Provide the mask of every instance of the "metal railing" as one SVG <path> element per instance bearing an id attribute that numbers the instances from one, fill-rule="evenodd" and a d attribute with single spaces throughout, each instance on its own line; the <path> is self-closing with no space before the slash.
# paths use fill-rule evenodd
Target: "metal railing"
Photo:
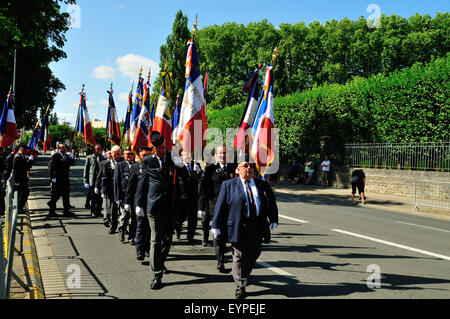
<path id="1" fill-rule="evenodd" d="M 444 182 L 421 180 L 417 180 L 415 183 L 415 191 L 414 210 L 419 210 L 419 206 L 423 206 L 435 208 L 446 209 L 450 209 L 450 182 Z"/>
<path id="2" fill-rule="evenodd" d="M 13 192 L 14 176 L 12 173 L 7 182 L 7 190 L 5 199 L 6 201 L 6 209 L 4 223 L 0 220 L 0 294 L 0 299 L 9 299 L 10 286 L 11 280 L 13 260 L 14 254 L 16 230 L 18 214 L 18 192 Z"/>
<path id="3" fill-rule="evenodd" d="M 345 145 L 345 154 L 349 161 L 349 166 L 353 167 L 395 169 L 418 170 L 431 170 L 445 172 L 450 172 L 450 142 L 426 142 L 424 143 L 354 143 Z"/>

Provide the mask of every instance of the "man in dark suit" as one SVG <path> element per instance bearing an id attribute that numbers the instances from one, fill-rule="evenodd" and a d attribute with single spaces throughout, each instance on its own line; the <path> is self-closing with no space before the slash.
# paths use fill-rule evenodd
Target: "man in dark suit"
<path id="1" fill-rule="evenodd" d="M 126 189 L 125 195 L 124 206 L 125 210 L 129 213 L 135 215 L 135 198 L 138 182 L 141 176 L 141 164 L 143 159 L 148 156 L 152 154 L 152 149 L 147 146 L 143 146 L 140 150 L 139 156 L 140 162 L 131 165 L 130 175 Z M 150 227 L 148 219 L 146 215 L 142 216 L 136 216 L 136 228 L 135 243 L 137 258 L 140 261 L 144 260 L 146 253 L 149 257 L 150 245 Z"/>
<path id="2" fill-rule="evenodd" d="M 200 179 L 202 171 L 198 164 L 194 163 L 189 155 L 186 151 L 182 151 L 181 156 L 184 165 L 176 170 L 176 185 L 175 208 L 176 215 L 175 226 L 177 239 L 180 239 L 181 235 L 182 224 L 186 218 L 188 219 L 187 239 L 190 244 L 194 244 L 194 237 L 197 226 L 197 214 L 198 192 L 198 180 Z"/>
<path id="3" fill-rule="evenodd" d="M 5 189 L 2 184 L 1 186 L 0 193 L 0 216 L 3 216 L 5 213 L 5 196 L 6 194 Z M 0 178 L 1 176 L 2 178 L 5 173 L 6 167 L 6 163 L 4 155 L 4 148 L 2 147 L 0 147 Z M 3 178 L 1 182 L 1 183 L 3 183 Z"/>
<path id="4" fill-rule="evenodd" d="M 151 289 L 159 289 L 163 286 L 161 281 L 163 274 L 168 272 L 164 264 L 169 252 L 172 242 L 174 217 L 172 200 L 173 184 L 174 163 L 169 152 L 166 152 L 166 148 L 163 135 L 156 131 L 151 132 L 150 140 L 155 151 L 153 155 L 148 156 L 143 160 L 142 165 L 143 174 L 138 183 L 137 191 L 135 200 L 137 216 L 143 216 L 147 214 L 149 221 L 151 233 L 150 263 L 153 275 L 153 279 L 151 285 Z"/>
<path id="5" fill-rule="evenodd" d="M 226 163 L 226 147 L 222 145 L 215 148 L 215 164 L 211 164 L 206 166 L 200 179 L 198 207 L 199 210 L 198 215 L 202 217 L 203 235 L 203 246 L 205 247 L 209 246 L 208 240 L 209 236 L 209 224 L 213 217 L 216 203 L 219 193 L 221 185 L 224 181 L 234 178 L 235 174 L 236 165 L 232 163 Z M 218 261 L 217 269 L 222 273 L 226 272 L 224 264 L 225 264 L 226 243 L 219 238 L 213 239 L 216 257 Z"/>
<path id="6" fill-rule="evenodd" d="M 124 160 L 118 163 L 115 168 L 114 173 L 114 197 L 115 201 L 118 206 L 120 214 L 119 223 L 119 230 L 120 234 L 119 238 L 122 243 L 125 242 L 125 235 L 127 231 L 127 227 L 129 223 L 128 239 L 130 244 L 135 245 L 136 222 L 136 214 L 130 214 L 124 207 L 126 189 L 130 178 L 131 171 L 131 167 L 135 162 L 135 154 L 129 146 L 124 152 Z"/>
<path id="7" fill-rule="evenodd" d="M 25 144 L 21 144 L 17 153 L 14 157 L 13 162 L 13 168 L 12 172 L 14 175 L 14 192 L 18 190 L 18 209 L 19 213 L 23 213 L 29 194 L 29 171 L 33 162 L 28 157 L 29 148 Z"/>
<path id="8" fill-rule="evenodd" d="M 105 162 L 101 174 L 101 185 L 100 192 L 102 197 L 105 201 L 105 217 L 108 222 L 110 226 L 109 230 L 109 234 L 113 234 L 116 232 L 118 225 L 118 218 L 119 210 L 118 206 L 115 201 L 114 194 L 114 171 L 117 164 L 123 160 L 121 157 L 121 148 L 116 145 L 111 148 L 111 154 L 112 158 Z"/>
<path id="9" fill-rule="evenodd" d="M 95 179 L 95 184 L 94 193 L 102 199 L 102 206 L 104 206 L 103 219 L 105 227 L 109 228 L 110 226 L 110 219 L 107 212 L 106 201 L 103 201 L 100 190 L 101 190 L 102 175 L 104 168 L 105 164 L 110 161 L 111 161 L 112 157 L 111 155 L 111 151 L 107 151 L 109 152 L 105 152 L 106 159 L 102 160 L 100 163 L 99 167 L 99 171 Z"/>
<path id="10" fill-rule="evenodd" d="M 245 287 L 247 286 L 250 274 L 261 252 L 263 238 L 266 238 L 270 220 L 270 227 L 273 231 L 277 226 L 278 222 L 278 211 L 275 198 L 270 186 L 267 182 L 254 178 L 254 173 L 255 165 L 248 162 L 248 157 L 238 164 L 239 177 L 231 180 L 226 181 L 222 184 L 218 199 L 216 204 L 212 227 L 212 231 L 215 237 L 222 237 L 232 244 L 233 250 L 233 259 L 232 274 L 237 287 L 235 294 L 237 299 L 242 299 L 246 297 Z"/>
<path id="11" fill-rule="evenodd" d="M 97 217 L 101 214 L 102 204 L 102 200 L 101 196 L 95 193 L 95 182 L 99 172 L 100 168 L 100 163 L 105 159 L 102 154 L 102 146 L 98 144 L 94 148 L 94 153 L 87 156 L 85 164 L 83 177 L 85 185 L 85 187 L 88 191 L 85 207 L 88 209 L 91 209 L 91 216 Z"/>
<path id="12" fill-rule="evenodd" d="M 69 177 L 70 167 L 75 164 L 73 153 L 66 154 L 67 149 L 65 143 L 59 143 L 57 146 L 57 151 L 52 155 L 48 166 L 51 182 L 51 200 L 47 203 L 50 209 L 49 212 L 49 217 L 58 216 L 55 211 L 56 209 L 56 204 L 60 197 L 62 197 L 64 210 L 63 216 L 71 216 L 74 214 L 69 211 L 70 207 L 70 179 Z"/>

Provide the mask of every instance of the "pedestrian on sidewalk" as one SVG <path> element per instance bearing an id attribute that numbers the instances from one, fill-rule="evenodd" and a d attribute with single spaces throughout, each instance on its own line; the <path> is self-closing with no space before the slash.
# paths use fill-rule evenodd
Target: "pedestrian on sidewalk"
<path id="1" fill-rule="evenodd" d="M 74 153 L 66 154 L 67 150 L 65 143 L 59 143 L 57 146 L 57 152 L 51 156 L 48 167 L 51 181 L 51 199 L 47 204 L 49 207 L 49 217 L 59 216 L 56 213 L 56 204 L 60 197 L 62 197 L 64 210 L 63 216 L 71 216 L 74 214 L 69 211 L 71 207 L 70 202 L 70 179 L 69 177 L 70 167 L 75 164 Z"/>
<path id="2" fill-rule="evenodd" d="M 305 176 L 307 176 L 305 184 L 308 185 L 309 185 L 314 174 L 315 170 L 315 162 L 313 158 L 311 159 L 307 157 L 305 165 Z"/>
<path id="3" fill-rule="evenodd" d="M 321 164 L 323 172 L 323 181 L 322 179 L 323 186 L 328 187 L 330 171 L 331 164 L 327 155 L 325 155 L 324 160 Z"/>
<path id="4" fill-rule="evenodd" d="M 366 177 L 362 169 L 357 169 L 352 172 L 351 182 L 352 186 L 352 197 L 351 199 L 353 204 L 355 204 L 354 199 L 356 192 L 356 188 L 358 188 L 358 192 L 359 192 L 362 203 L 365 204 L 365 194 L 364 196 L 365 181 Z"/>
<path id="5" fill-rule="evenodd" d="M 87 156 L 85 164 L 83 177 L 85 188 L 89 190 L 86 199 L 85 208 L 91 209 L 91 216 L 97 217 L 101 214 L 102 204 L 102 200 L 101 196 L 95 193 L 95 180 L 98 174 L 100 169 L 100 165 L 101 161 L 105 160 L 102 154 L 102 146 L 98 143 L 94 148 L 94 153 Z"/>

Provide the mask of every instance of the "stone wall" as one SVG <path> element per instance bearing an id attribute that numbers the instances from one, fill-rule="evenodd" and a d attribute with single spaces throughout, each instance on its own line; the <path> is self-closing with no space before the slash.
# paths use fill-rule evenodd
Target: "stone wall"
<path id="1" fill-rule="evenodd" d="M 363 170 L 366 176 L 366 186 L 365 188 L 367 192 L 385 193 L 395 195 L 414 196 L 414 186 L 416 180 L 423 180 L 443 182 L 450 182 L 450 173 L 430 171 L 397 170 L 387 169 L 374 169 L 364 168 Z M 330 184 L 330 187 L 345 188 L 351 187 L 351 173 L 355 168 L 344 168 L 332 167 Z M 289 164 L 281 164 L 279 174 L 280 181 L 287 181 Z M 322 180 L 322 173 L 320 168 L 316 173 L 312 183 L 316 184 L 320 184 Z M 436 192 L 442 192 L 442 187 L 436 187 Z"/>

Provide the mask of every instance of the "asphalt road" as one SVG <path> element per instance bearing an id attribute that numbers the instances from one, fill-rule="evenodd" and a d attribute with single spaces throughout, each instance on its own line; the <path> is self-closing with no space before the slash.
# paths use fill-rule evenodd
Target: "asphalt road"
<path id="1" fill-rule="evenodd" d="M 272 243 L 264 245 L 257 267 L 252 274 L 251 284 L 248 288 L 248 299 L 319 298 L 351 298 L 366 299 L 427 298 L 450 299 L 450 222 L 376 209 L 366 206 L 353 206 L 347 201 L 329 195 L 323 196 L 319 192 L 315 195 L 295 195 L 276 193 L 280 217 L 279 227 L 272 233 Z M 76 216 L 72 218 L 45 219 L 48 209 L 46 203 L 49 199 L 48 156 L 40 156 L 31 171 L 29 207 L 33 212 L 32 221 L 43 281 L 47 298 L 90 298 L 225 299 L 234 298 L 235 287 L 231 274 L 221 274 L 217 271 L 213 248 L 202 248 L 201 240 L 200 220 L 194 247 L 187 244 L 185 228 L 180 241 L 175 240 L 166 265 L 171 272 L 163 277 L 164 288 L 156 291 L 150 289 L 151 273 L 147 258 L 144 262 L 137 261 L 134 247 L 120 242 L 118 234 L 109 235 L 100 218 L 92 218 L 84 205 L 86 193 L 81 177 L 83 172 L 84 159 L 78 160 L 76 166 L 71 169 L 71 200 Z M 231 248 L 226 267 L 231 272 Z M 62 215 L 62 201 L 57 204 Z"/>

